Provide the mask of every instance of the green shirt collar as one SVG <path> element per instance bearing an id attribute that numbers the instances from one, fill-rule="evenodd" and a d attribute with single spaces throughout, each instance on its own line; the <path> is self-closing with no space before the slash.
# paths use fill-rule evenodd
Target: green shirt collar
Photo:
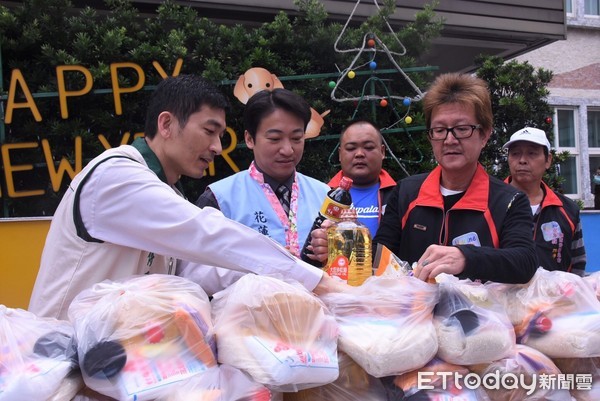
<path id="1" fill-rule="evenodd" d="M 168 184 L 167 179 L 161 164 L 158 158 L 148 145 L 144 138 L 138 138 L 133 141 L 131 145 L 137 149 L 140 152 L 149 168 L 158 176 L 160 180 Z"/>
<path id="2" fill-rule="evenodd" d="M 149 168 L 156 174 L 161 181 L 169 185 L 167 179 L 166 175 L 163 169 L 159 159 L 149 146 L 144 138 L 141 137 L 134 140 L 131 145 L 135 148 L 140 152 Z M 183 194 L 183 188 L 179 180 L 174 186 Z"/>

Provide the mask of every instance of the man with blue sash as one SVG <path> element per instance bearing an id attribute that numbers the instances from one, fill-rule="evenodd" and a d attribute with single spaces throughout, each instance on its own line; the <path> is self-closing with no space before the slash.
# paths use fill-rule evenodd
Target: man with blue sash
<path id="1" fill-rule="evenodd" d="M 245 131 L 244 135 L 247 146 L 253 151 L 254 159 L 248 169 L 218 181 L 208 186 L 195 204 L 200 207 L 212 207 L 220 210 L 226 216 L 270 237 L 284 246 L 295 256 L 299 255 L 303 240 L 307 237 L 313 221 L 330 188 L 324 183 L 295 171 L 303 155 L 306 127 L 311 117 L 310 106 L 302 97 L 289 90 L 278 88 L 271 91 L 261 91 L 252 96 L 246 106 L 243 118 Z M 221 283 L 223 288 L 238 279 L 242 274 L 228 272 L 222 269 L 195 269 L 194 276 L 188 277 L 185 265 L 180 273 L 196 282 Z M 209 293 L 222 288 L 204 288 Z M 207 274 L 211 275 L 211 280 L 204 279 Z M 195 277 L 196 273 L 201 274 L 203 278 Z"/>

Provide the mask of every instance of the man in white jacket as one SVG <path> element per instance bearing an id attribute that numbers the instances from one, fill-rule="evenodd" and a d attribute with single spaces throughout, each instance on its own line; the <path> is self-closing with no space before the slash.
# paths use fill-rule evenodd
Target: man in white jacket
<path id="1" fill-rule="evenodd" d="M 174 274 L 178 259 L 256 274 L 276 274 L 297 280 L 309 290 L 319 293 L 343 290 L 344 286 L 326 275 L 320 270 L 297 259 L 275 242 L 251 229 L 224 217 L 222 213 L 212 208 L 201 209 L 184 199 L 177 185 L 182 175 L 200 179 L 211 161 L 222 152 L 221 139 L 226 127 L 225 117 L 228 101 L 216 87 L 200 78 L 188 74 L 164 79 L 152 95 L 147 113 L 144 138 L 135 139 L 134 143 L 105 151 L 93 160 L 74 178 L 55 213 L 46 241 L 39 271 L 28 310 L 38 315 L 66 319 L 69 304 L 79 292 L 107 279 L 114 280 L 150 273 Z"/>

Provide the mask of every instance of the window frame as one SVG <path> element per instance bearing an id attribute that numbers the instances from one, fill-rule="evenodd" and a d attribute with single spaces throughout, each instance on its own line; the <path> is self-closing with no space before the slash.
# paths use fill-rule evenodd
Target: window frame
<path id="1" fill-rule="evenodd" d="M 589 123 L 589 117 L 591 113 L 599 113 L 600 115 L 600 107 L 588 106 L 587 109 L 588 133 L 587 131 L 588 139 L 588 144 L 590 155 L 600 155 L 600 139 L 598 142 L 599 146 L 593 147 L 589 141 L 590 136 Z M 596 137 L 600 138 L 600 126 Z"/>
<path id="2" fill-rule="evenodd" d="M 581 182 L 579 177 L 580 173 L 581 162 L 579 131 L 578 107 L 574 106 L 554 106 L 554 119 L 555 123 L 553 127 L 553 132 L 554 136 L 552 145 L 558 154 L 564 151 L 569 151 L 569 158 L 575 158 L 575 164 L 574 169 L 575 175 L 574 177 L 575 181 L 574 186 L 576 191 L 575 193 L 565 192 L 565 195 L 574 198 L 581 198 L 582 191 Z M 560 142 L 559 124 L 558 111 L 564 111 L 566 110 L 572 113 L 573 128 L 574 142 L 574 146 L 564 147 L 559 146 Z"/>
<path id="3" fill-rule="evenodd" d="M 584 15 L 587 17 L 600 17 L 600 0 L 584 0 Z M 596 3 L 595 5 L 596 7 L 596 12 L 597 13 L 593 14 L 588 13 L 587 6 L 589 1 L 591 3 L 592 1 Z M 566 0 L 568 1 L 570 0 Z"/>

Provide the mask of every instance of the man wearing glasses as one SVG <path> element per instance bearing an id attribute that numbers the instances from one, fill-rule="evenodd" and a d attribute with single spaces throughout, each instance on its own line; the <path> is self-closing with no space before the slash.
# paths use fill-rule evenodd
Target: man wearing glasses
<path id="1" fill-rule="evenodd" d="M 424 109 L 428 135 L 434 155 L 439 165 L 429 173 L 412 176 L 400 181 L 392 194 L 374 240 L 376 244 L 385 245 L 404 261 L 418 262 L 414 275 L 423 280 L 431 279 L 443 272 L 474 280 L 514 283 L 527 283 L 534 274 L 538 264 L 532 236 L 532 218 L 527 196 L 486 173 L 478 160 L 492 133 L 493 119 L 489 92 L 485 81 L 469 75 L 445 74 L 438 77 L 424 97 Z"/>

